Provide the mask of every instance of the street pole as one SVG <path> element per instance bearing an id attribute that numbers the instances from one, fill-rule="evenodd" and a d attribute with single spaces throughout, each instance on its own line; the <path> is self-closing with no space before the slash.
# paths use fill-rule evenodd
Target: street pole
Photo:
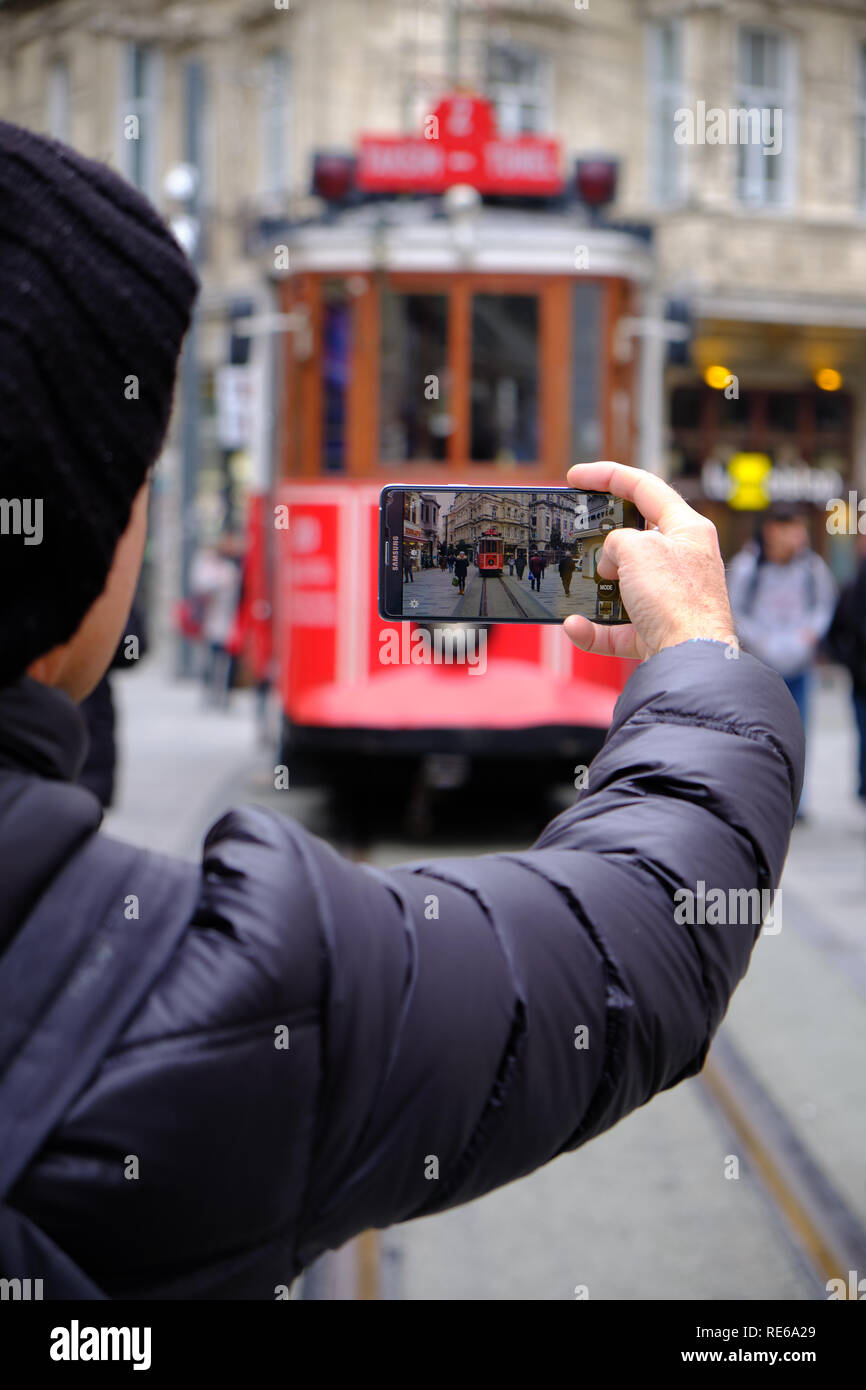
<path id="1" fill-rule="evenodd" d="M 190 572 L 196 540 L 196 506 L 200 440 L 199 421 L 201 404 L 198 347 L 198 308 L 196 304 L 186 339 L 180 366 L 181 436 L 180 535 L 180 594 L 185 600 L 189 595 Z M 200 194 L 201 190 L 201 133 L 204 119 L 205 77 L 202 63 L 192 59 L 184 66 L 184 143 L 185 163 L 169 171 L 166 180 L 168 195 L 183 206 L 183 215 L 172 224 L 194 268 L 198 270 L 201 260 Z M 186 637 L 179 637 L 177 659 L 178 676 L 187 676 L 193 673 L 194 647 Z"/>
<path id="2" fill-rule="evenodd" d="M 618 361 L 625 362 L 633 359 L 633 340 L 641 339 L 641 352 L 638 367 L 638 408 L 641 425 L 638 464 L 647 471 L 664 476 L 667 470 L 667 461 L 664 448 L 664 375 L 668 344 L 688 340 L 689 329 L 682 322 L 664 317 L 664 300 L 660 291 L 652 285 L 644 293 L 644 314 L 640 317 L 625 316 L 618 321 L 615 332 L 614 351 Z"/>
<path id="3" fill-rule="evenodd" d="M 638 396 L 641 425 L 639 464 L 645 470 L 662 475 L 667 472 L 667 462 L 663 430 L 664 408 L 664 372 L 668 339 L 658 332 L 643 335 L 639 366 Z M 647 292 L 643 311 L 649 320 L 664 320 L 664 301 L 658 290 L 652 287 Z"/>

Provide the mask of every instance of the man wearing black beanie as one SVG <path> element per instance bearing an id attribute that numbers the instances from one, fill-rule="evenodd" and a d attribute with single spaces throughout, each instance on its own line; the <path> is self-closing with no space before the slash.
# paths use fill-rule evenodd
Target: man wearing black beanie
<path id="1" fill-rule="evenodd" d="M 461 1204 L 593 1138 L 657 1092 L 698 1071 L 762 926 L 757 920 L 690 929 L 674 912 L 678 889 L 774 890 L 781 875 L 802 780 L 803 728 L 780 677 L 736 648 L 714 528 L 655 477 L 608 462 L 577 466 L 571 484 L 634 499 L 656 531 L 611 533 L 601 564 L 616 578 L 635 626 L 613 629 L 570 618 L 569 635 L 581 648 L 645 658 L 620 699 L 608 739 L 575 803 L 524 853 L 408 864 L 386 872 L 347 862 L 293 821 L 251 809 L 233 811 L 209 830 L 198 867 L 135 849 L 102 835 L 98 800 L 73 782 L 85 751 L 79 703 L 106 671 L 127 619 L 145 542 L 148 471 L 164 439 L 177 358 L 197 288 L 184 256 L 152 208 L 111 172 L 56 144 L 0 122 L 0 969 L 0 1277 L 39 1281 L 43 1298 L 282 1298 L 303 1266 L 357 1232 Z"/>

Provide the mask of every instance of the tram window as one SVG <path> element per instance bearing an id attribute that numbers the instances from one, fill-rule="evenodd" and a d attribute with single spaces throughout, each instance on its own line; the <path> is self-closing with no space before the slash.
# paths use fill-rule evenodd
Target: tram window
<path id="1" fill-rule="evenodd" d="M 324 472 L 342 472 L 346 462 L 346 399 L 349 373 L 351 333 L 351 308 L 343 285 L 325 285 L 322 334 L 322 463 Z"/>
<path id="2" fill-rule="evenodd" d="M 535 461 L 538 455 L 538 300 L 536 295 L 475 294 L 472 303 L 471 458 L 475 461 L 511 460 L 521 462 Z"/>
<path id="3" fill-rule="evenodd" d="M 452 424 L 448 409 L 447 372 L 447 296 L 440 294 L 398 293 L 385 289 L 381 299 L 380 454 L 382 462 L 395 463 L 411 460 L 445 461 Z"/>
<path id="4" fill-rule="evenodd" d="M 600 344 L 602 340 L 602 286 L 596 283 L 577 280 L 573 292 L 573 344 L 571 377 L 573 424 L 572 434 L 573 446 L 572 462 L 578 462 L 597 457 L 602 447 L 602 436 L 599 401 L 600 387 Z"/>

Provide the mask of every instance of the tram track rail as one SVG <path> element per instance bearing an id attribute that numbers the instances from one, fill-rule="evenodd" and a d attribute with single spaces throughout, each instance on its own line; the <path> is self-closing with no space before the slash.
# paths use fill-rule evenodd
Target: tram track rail
<path id="1" fill-rule="evenodd" d="M 504 584 L 502 575 L 495 576 L 483 575 L 482 581 L 478 618 L 488 618 L 488 594 L 487 585 L 491 580 L 498 581 L 502 592 L 506 594 L 513 608 L 520 617 L 532 621 L 532 617 L 524 608 L 508 586 Z"/>
<path id="2" fill-rule="evenodd" d="M 746 1059 L 723 1032 L 714 1043 L 700 1079 L 706 1093 L 743 1148 L 746 1157 L 789 1232 L 822 1283 L 838 1277 L 847 1282 L 849 1270 L 866 1271 L 866 1227 L 802 1141 L 775 1100 L 757 1077 Z"/>

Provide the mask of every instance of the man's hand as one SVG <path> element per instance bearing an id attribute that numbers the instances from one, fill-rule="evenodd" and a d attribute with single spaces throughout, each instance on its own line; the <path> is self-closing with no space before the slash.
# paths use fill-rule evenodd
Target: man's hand
<path id="1" fill-rule="evenodd" d="M 644 659 L 667 647 L 695 638 L 708 638 L 737 646 L 716 529 L 712 522 L 693 510 L 673 489 L 652 473 L 607 461 L 574 465 L 566 475 L 570 487 L 593 491 L 605 491 L 634 502 L 653 530 L 616 529 L 607 535 L 597 569 L 601 578 L 618 580 L 622 599 L 631 621 L 628 625 L 599 625 L 578 614 L 566 618 L 564 627 L 575 646 L 592 653 Z"/>

